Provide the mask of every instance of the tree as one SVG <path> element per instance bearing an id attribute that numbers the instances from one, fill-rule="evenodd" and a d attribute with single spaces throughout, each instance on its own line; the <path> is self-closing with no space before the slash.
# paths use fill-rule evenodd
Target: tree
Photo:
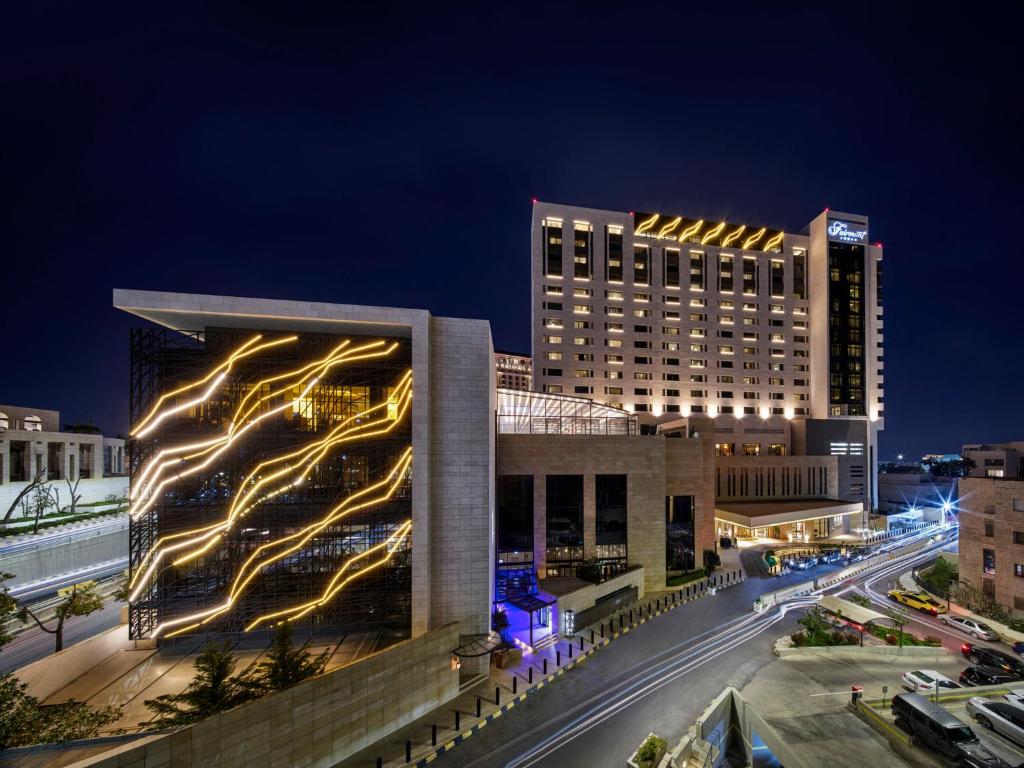
<path id="1" fill-rule="evenodd" d="M 45 466 L 38 468 L 36 475 L 33 478 L 15 497 L 0 523 L 7 524 L 10 520 L 15 510 L 21 502 L 23 498 L 40 486 L 47 482 L 47 471 Z"/>
<path id="2" fill-rule="evenodd" d="M 19 619 L 26 624 L 30 616 L 44 632 L 55 635 L 55 653 L 63 650 L 63 633 L 64 625 L 67 619 L 74 616 L 85 616 L 103 608 L 103 599 L 95 590 L 95 585 L 90 584 L 81 587 L 77 584 L 72 587 L 71 591 L 56 608 L 54 617 L 56 624 L 52 628 L 47 626 L 27 606 L 20 608 Z"/>
<path id="3" fill-rule="evenodd" d="M 703 562 L 706 573 L 710 576 L 721 563 L 721 559 L 717 552 L 707 548 L 703 553 Z"/>
<path id="4" fill-rule="evenodd" d="M 73 485 L 70 478 L 65 478 L 68 486 L 70 497 L 70 502 L 68 507 L 68 511 L 72 516 L 76 513 L 77 504 L 81 498 L 81 495 L 77 493 L 77 489 L 81 480 L 81 475 L 74 481 Z"/>
<path id="5" fill-rule="evenodd" d="M 327 650 L 315 658 L 305 647 L 295 648 L 293 644 L 293 628 L 291 622 L 283 622 L 276 628 L 272 645 L 268 653 L 268 659 L 257 666 L 257 679 L 267 689 L 272 691 L 281 690 L 321 673 L 326 665 L 330 654 Z"/>
<path id="6" fill-rule="evenodd" d="M 117 602 L 129 602 L 130 588 L 129 571 L 125 570 L 119 578 L 117 588 L 112 597 Z"/>
<path id="7" fill-rule="evenodd" d="M 35 491 L 29 506 L 34 517 L 33 534 L 37 533 L 40 519 L 45 514 L 47 509 L 55 506 L 59 511 L 59 490 L 51 486 L 49 487 L 38 487 Z"/>
<path id="8" fill-rule="evenodd" d="M 14 638 L 7 629 L 7 623 L 17 615 L 17 603 L 14 597 L 10 595 L 9 587 L 4 582 L 14 578 L 14 574 L 0 572 L 0 649 Z"/>
<path id="9" fill-rule="evenodd" d="M 16 747 L 42 743 L 58 743 L 96 736 L 101 728 L 118 720 L 121 715 L 121 708 L 112 706 L 94 709 L 82 702 L 72 701 L 59 705 L 42 707 L 36 698 L 26 692 L 27 684 L 21 682 L 11 673 L 0 673 L 0 750 Z"/>
<path id="10" fill-rule="evenodd" d="M 261 684 L 251 676 L 237 676 L 233 674 L 237 661 L 226 645 L 211 642 L 195 662 L 196 674 L 184 691 L 177 694 L 165 694 L 144 702 L 146 707 L 153 711 L 158 717 L 144 725 L 155 728 L 174 727 L 190 724 L 258 697 L 261 693 Z"/>
<path id="11" fill-rule="evenodd" d="M 805 629 L 808 641 L 812 645 L 821 644 L 826 641 L 833 629 L 833 621 L 827 612 L 819 606 L 814 605 L 798 621 Z"/>
<path id="12" fill-rule="evenodd" d="M 882 612 L 891 620 L 897 639 L 899 647 L 903 647 L 903 628 L 909 621 L 908 615 L 902 611 L 894 607 L 885 607 Z"/>

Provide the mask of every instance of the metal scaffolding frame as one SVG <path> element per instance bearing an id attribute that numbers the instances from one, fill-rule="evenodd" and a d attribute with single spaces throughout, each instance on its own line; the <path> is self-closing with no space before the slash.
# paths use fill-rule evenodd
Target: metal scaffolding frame
<path id="1" fill-rule="evenodd" d="M 353 492 L 385 478 L 411 443 L 411 414 L 407 416 L 389 433 L 335 446 L 319 460 L 306 481 L 251 507 L 241 523 L 230 528 L 205 555 L 179 566 L 161 562 L 129 609 L 130 637 L 147 638 L 160 623 L 221 604 L 240 565 L 260 546 L 307 527 Z M 246 476 L 262 462 L 305 446 L 354 413 L 382 402 L 412 364 L 409 339 L 387 339 L 398 346 L 387 358 L 353 362 L 333 368 L 317 381 L 303 401 L 261 421 L 205 469 L 167 485 L 146 512 L 129 523 L 131 577 L 159 538 L 220 522 Z M 411 516 L 411 481 L 407 472 L 397 492 L 387 501 L 359 511 L 327 527 L 294 553 L 262 570 L 226 613 L 196 630 L 195 634 L 241 633 L 254 618 L 316 599 L 353 556 L 387 540 Z M 149 434 L 129 440 L 129 465 L 132 478 L 162 449 L 223 434 L 240 400 L 262 379 L 299 368 L 327 354 L 346 337 L 356 344 L 371 339 L 302 332 L 297 340 L 240 360 L 211 398 L 160 422 Z M 200 332 L 182 333 L 165 329 L 134 329 L 131 333 L 130 409 L 133 426 L 153 408 L 160 395 L 203 377 L 256 332 L 209 327 Z M 411 611 L 411 537 L 406 537 L 387 564 L 351 581 L 333 600 L 305 617 L 297 626 L 314 628 L 409 630 Z M 288 396 L 265 403 L 263 410 L 282 404 Z M 194 393 L 180 396 L 164 405 L 186 402 Z M 286 335 L 267 331 L 264 340 Z"/>

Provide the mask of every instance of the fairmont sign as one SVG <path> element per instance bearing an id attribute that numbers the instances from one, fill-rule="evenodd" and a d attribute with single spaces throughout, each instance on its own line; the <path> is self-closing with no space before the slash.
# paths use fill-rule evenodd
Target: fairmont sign
<path id="1" fill-rule="evenodd" d="M 863 244 L 867 242 L 867 230 L 863 229 L 857 230 L 851 229 L 849 223 L 842 221 L 834 220 L 829 223 L 827 230 L 829 238 L 835 240 L 842 242 Z"/>

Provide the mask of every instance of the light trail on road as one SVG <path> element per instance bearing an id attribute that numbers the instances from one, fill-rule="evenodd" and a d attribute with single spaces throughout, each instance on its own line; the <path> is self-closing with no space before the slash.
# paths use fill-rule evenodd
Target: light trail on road
<path id="1" fill-rule="evenodd" d="M 768 612 L 741 617 L 733 628 L 713 636 L 710 640 L 718 643 L 706 648 L 680 651 L 639 679 L 609 697 L 607 692 L 590 700 L 604 699 L 604 703 L 593 708 L 506 764 L 506 768 L 527 768 L 548 754 L 643 698 L 680 677 L 728 652 L 783 620 L 789 611 L 808 607 L 816 601 L 808 599 L 789 601 Z M 687 645 L 693 645 L 693 637 Z M 469 765 L 479 764 L 479 760 Z"/>
<path id="2" fill-rule="evenodd" d="M 791 613 L 801 611 L 817 603 L 821 596 L 828 592 L 846 592 L 868 579 L 873 582 L 933 557 L 934 552 L 950 544 L 949 536 L 956 531 L 945 531 L 942 540 L 919 550 L 878 564 L 839 583 L 816 589 L 810 593 L 785 599 L 766 611 L 741 615 L 718 628 L 687 639 L 684 645 L 669 649 L 636 664 L 615 677 L 627 679 L 605 689 L 564 713 L 573 719 L 505 763 L 506 768 L 528 768 L 649 695 L 719 657 L 732 651 L 781 622 Z M 502 745 L 503 750 L 516 743 L 535 738 L 546 730 L 549 724 L 539 726 Z M 901 542 L 903 548 L 935 535 L 932 531 L 918 533 Z M 467 764 L 471 766 L 482 766 L 493 762 L 493 751 Z"/>

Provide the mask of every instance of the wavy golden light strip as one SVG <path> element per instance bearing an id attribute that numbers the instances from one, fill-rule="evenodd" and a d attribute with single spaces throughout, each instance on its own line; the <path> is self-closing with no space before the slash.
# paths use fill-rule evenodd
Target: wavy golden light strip
<path id="1" fill-rule="evenodd" d="M 673 229 L 674 229 L 682 222 L 682 217 L 680 216 L 670 222 L 662 227 L 657 236 L 659 238 L 666 237 L 670 235 Z"/>
<path id="2" fill-rule="evenodd" d="M 296 621 L 314 609 L 327 603 L 350 582 L 371 572 L 389 561 L 411 530 L 412 520 L 404 522 L 386 541 L 367 550 L 348 561 L 334 577 L 320 598 L 304 605 L 260 616 L 245 627 L 245 632 L 254 629 L 259 623 L 288 614 L 292 614 L 285 620 Z M 387 553 L 385 557 L 372 563 L 366 567 L 350 573 L 338 582 L 342 575 L 357 561 L 382 548 L 386 549 Z"/>
<path id="3" fill-rule="evenodd" d="M 639 235 L 644 233 L 651 229 L 655 223 L 660 218 L 660 214 L 653 214 L 650 218 L 638 225 L 634 234 Z"/>
<path id="4" fill-rule="evenodd" d="M 688 227 L 679 236 L 679 241 L 684 242 L 697 233 L 704 223 L 703 218 Z"/>
<path id="5" fill-rule="evenodd" d="M 346 340 L 325 357 L 292 371 L 262 380 L 256 383 L 236 409 L 226 435 L 206 442 L 186 446 L 185 450 L 202 448 L 197 454 L 163 462 L 156 467 L 157 476 L 150 477 L 155 462 L 150 462 L 136 484 L 140 486 L 135 498 L 145 496 L 145 501 L 137 501 L 128 512 L 133 519 L 137 519 L 149 509 L 158 497 L 158 493 L 169 483 L 195 473 L 207 466 L 235 440 L 264 418 L 279 412 L 290 404 L 300 400 L 308 393 L 308 389 L 331 368 L 343 363 L 389 355 L 398 345 L 393 342 L 387 349 L 363 355 L 357 353 L 383 345 L 384 341 L 376 341 L 344 352 L 340 351 L 348 345 Z M 286 393 L 305 380 L 305 376 L 262 397 L 239 419 L 241 410 L 252 395 L 269 382 L 306 372 L 313 368 L 318 370 L 312 382 L 299 397 L 259 416 L 235 432 L 239 421 L 244 421 L 264 403 Z M 179 465 L 183 462 L 205 455 L 216 448 L 220 448 L 209 459 L 161 482 L 153 489 L 152 484 L 163 470 Z M 167 453 L 180 451 L 180 448 L 170 448 Z M 162 451 L 155 459 L 164 456 Z"/>
<path id="6" fill-rule="evenodd" d="M 725 237 L 721 243 L 722 247 L 727 247 L 738 238 L 746 229 L 746 225 L 740 225 L 737 229 Z"/>
<path id="7" fill-rule="evenodd" d="M 387 400 L 352 416 L 342 422 L 325 437 L 288 454 L 263 462 L 250 472 L 243 482 L 243 486 L 251 482 L 262 468 L 299 456 L 303 457 L 294 465 L 290 465 L 259 481 L 233 500 L 226 520 L 206 526 L 161 537 L 140 562 L 130 583 L 132 590 L 129 600 L 136 600 L 145 584 L 165 555 L 205 541 L 200 549 L 174 561 L 177 566 L 206 552 L 216 541 L 216 535 L 230 527 L 236 519 L 244 515 L 256 504 L 304 481 L 312 467 L 331 447 L 354 440 L 390 432 L 401 422 L 411 403 L 411 369 L 403 375 L 396 387 L 395 397 L 399 399 L 396 416 L 374 420 L 346 430 L 350 423 L 392 404 Z M 239 512 L 239 505 L 254 494 L 258 489 L 305 463 L 310 467 L 294 481 L 284 484 Z M 189 536 L 195 538 L 169 546 L 164 546 L 167 542 Z M 381 423 L 389 424 L 386 428 L 369 431 Z M 143 570 L 148 560 L 153 561 Z"/>
<path id="8" fill-rule="evenodd" d="M 235 362 L 269 348 L 294 341 L 298 338 L 297 336 L 285 337 L 251 347 L 251 344 L 263 337 L 258 335 L 237 350 L 223 363 L 216 367 L 200 380 L 163 395 L 159 398 L 157 403 L 146 417 L 145 416 L 130 434 L 134 437 L 141 437 L 149 433 L 166 417 L 199 404 L 208 399 L 227 376 Z M 159 408 L 166 399 L 183 393 L 212 379 L 215 380 L 202 396 L 157 413 Z"/>
<path id="9" fill-rule="evenodd" d="M 706 233 L 701 240 L 701 244 L 707 244 L 711 240 L 718 236 L 725 227 L 725 222 L 721 222 Z"/>
<path id="10" fill-rule="evenodd" d="M 268 480 L 276 479 L 305 464 L 308 468 L 295 479 L 272 490 L 243 508 L 233 507 L 229 512 L 229 517 L 218 530 L 213 531 L 205 536 L 206 542 L 200 548 L 173 561 L 173 565 L 179 566 L 207 552 L 217 541 L 216 534 L 230 529 L 236 520 L 244 516 L 254 507 L 262 502 L 304 482 L 315 465 L 330 449 L 339 445 L 372 436 L 386 434 L 394 429 L 403 417 L 411 399 L 408 387 L 402 394 L 402 404 L 397 418 L 393 419 L 387 417 L 358 425 L 341 436 L 319 446 L 315 453 L 307 453 L 299 463 L 287 467 L 271 476 Z M 366 413 L 388 407 L 386 401 L 368 410 Z M 370 431 L 371 427 L 375 427 L 382 422 L 389 424 L 386 428 Z M 262 479 L 252 490 L 265 484 Z M 251 498 L 254 493 L 249 493 L 246 499 Z"/>
<path id="11" fill-rule="evenodd" d="M 762 227 L 759 231 L 748 237 L 744 242 L 742 246 L 742 250 L 749 250 L 754 245 L 763 237 L 767 230 L 767 227 Z"/>
<path id="12" fill-rule="evenodd" d="M 349 514 L 388 501 L 404 480 L 404 476 L 411 463 L 411 446 L 402 455 L 396 464 L 384 479 L 351 495 L 334 507 L 320 523 L 276 541 L 262 545 L 254 551 L 242 566 L 233 583 L 227 599 L 222 604 L 198 613 L 164 622 L 153 631 L 155 638 L 165 629 L 189 622 L 194 622 L 167 635 L 173 636 L 208 622 L 231 608 L 238 596 L 263 568 L 300 548 L 318 531 Z M 262 562 L 248 575 L 242 576 L 255 559 L 268 548 L 280 545 L 298 537 L 303 537 L 299 543 L 282 551 Z M 385 494 L 347 508 L 356 500 L 391 483 Z"/>
<path id="13" fill-rule="evenodd" d="M 765 252 L 770 250 L 782 242 L 784 236 L 784 232 L 779 232 L 776 236 L 772 237 L 765 245 L 763 249 Z"/>

